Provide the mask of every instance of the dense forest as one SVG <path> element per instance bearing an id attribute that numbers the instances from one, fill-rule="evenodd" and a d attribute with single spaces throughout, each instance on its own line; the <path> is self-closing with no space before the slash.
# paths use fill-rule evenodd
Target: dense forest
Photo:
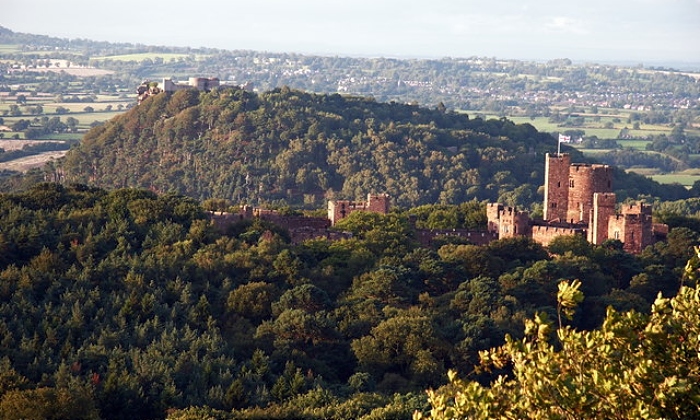
<path id="1" fill-rule="evenodd" d="M 152 96 L 133 109 L 88 132 L 80 144 L 71 150 L 50 176 L 57 181 L 88 184 L 109 188 L 138 187 L 160 192 L 175 192 L 199 199 L 222 198 L 238 203 L 271 206 L 290 205 L 315 209 L 324 207 L 325 199 L 341 198 L 358 199 L 369 193 L 388 193 L 396 206 L 405 208 L 424 204 L 457 204 L 474 199 L 494 201 L 530 208 L 541 202 L 540 186 L 544 178 L 544 153 L 556 151 L 556 140 L 526 124 L 517 125 L 506 119 L 486 120 L 448 111 L 442 108 L 429 109 L 407 104 L 380 103 L 369 98 L 307 93 L 282 87 L 259 95 L 239 88 L 224 88 L 206 92 L 187 90 Z M 688 192 L 680 186 L 662 186 L 646 178 L 618 171 L 615 176 L 617 193 L 622 198 L 644 195 L 670 200 L 687 198 Z"/>
<path id="2" fill-rule="evenodd" d="M 700 235 L 687 220 L 667 209 L 672 229 L 667 240 L 636 256 L 625 253 L 615 240 L 594 248 L 579 237 L 560 237 L 547 249 L 524 238 L 499 240 L 483 247 L 451 242 L 430 249 L 417 246 L 406 213 L 354 213 L 337 225 L 354 236 L 342 241 L 313 240 L 292 246 L 285 231 L 259 220 L 242 221 L 223 231 L 216 231 L 199 204 L 191 198 L 136 189 L 104 190 L 85 186 L 44 183 L 21 193 L 0 195 L 0 373 L 0 418 L 61 418 L 150 419 L 205 414 L 211 418 L 408 418 L 415 410 L 426 412 L 428 405 L 424 389 L 445 384 L 447 369 L 469 373 L 478 361 L 477 352 L 503 343 L 504 334 L 522 338 L 522 323 L 537 312 L 556 317 L 558 281 L 579 279 L 585 299 L 568 325 L 583 330 L 596 327 L 603 320 L 606 306 L 647 312 L 658 291 L 670 297 L 678 290 L 683 269 Z M 493 378 L 487 373 L 472 373 L 472 378 L 485 381 Z M 442 212 L 460 210 L 444 205 Z M 425 206 L 417 214 L 430 214 Z"/>
<path id="3" fill-rule="evenodd" d="M 186 56 L 172 61 L 91 61 L 90 56 L 152 51 L 149 47 L 20 35 L 0 27 L 0 41 L 27 44 L 13 59 L 23 65 L 40 66 L 46 50 L 77 63 L 115 69 L 114 75 L 81 79 L 81 105 L 99 93 L 131 89 L 134 80 L 161 72 L 255 77 L 260 93 L 237 87 L 158 94 L 105 123 L 95 125 L 61 160 L 22 176 L 3 176 L 0 197 L 0 419 L 401 419 L 424 416 L 492 418 L 501 408 L 544 418 L 639 417 L 688 418 L 687 399 L 697 397 L 697 331 L 684 328 L 673 316 L 700 303 L 684 285 L 696 282 L 700 266 L 696 246 L 700 240 L 700 187 L 663 186 L 646 178 L 614 168 L 614 190 L 620 200 L 641 199 L 654 204 L 654 221 L 669 224 L 668 239 L 631 256 L 615 240 L 593 247 L 581 236 L 559 236 L 546 248 L 526 238 L 502 239 L 480 247 L 453 237 L 420 247 L 413 228 L 484 228 L 486 200 L 541 212 L 544 154 L 557 151 L 556 137 L 504 118 L 488 120 L 447 109 L 467 105 L 500 112 L 511 105 L 533 115 L 550 112 L 509 95 L 523 88 L 547 91 L 555 102 L 580 88 L 593 85 L 589 102 L 614 93 L 614 105 L 665 101 L 653 115 L 679 127 L 672 136 L 655 138 L 649 149 L 688 156 L 696 146 L 683 134 L 683 124 L 693 124 L 696 104 L 698 84 L 680 72 L 629 70 L 603 66 L 577 68 L 565 60 L 544 65 L 486 59 L 416 61 L 347 59 L 207 50 L 172 50 Z M 249 204 L 291 211 L 323 209 L 328 198 L 363 198 L 369 193 L 389 193 L 394 208 L 388 215 L 355 212 L 334 227 L 349 234 L 342 240 L 313 239 L 294 245 L 285 229 L 255 218 L 220 227 L 211 222 L 208 211 Z M 23 130 L 67 131 L 78 122 L 45 117 L 36 109 L 35 119 L 20 114 Z M 41 92 L 64 93 L 77 79 L 65 72 L 46 75 Z M 34 74 L 19 71 L 0 75 L 0 89 L 36 80 Z M 625 412 L 606 399 L 589 415 L 601 388 L 632 407 Z M 632 151 L 621 151 L 614 162 L 633 161 Z M 660 411 L 633 411 L 651 400 Z M 667 387 L 647 396 L 643 383 Z M 530 392 L 540 387 L 561 390 L 559 394 Z M 697 311 L 682 321 L 696 327 Z M 653 85 L 674 94 L 656 96 Z M 581 163 L 584 156 L 563 145 Z M 576 408 L 562 414 L 566 402 Z M 66 144 L 41 145 L 53 150 Z M 560 367 L 574 376 L 558 375 Z"/>

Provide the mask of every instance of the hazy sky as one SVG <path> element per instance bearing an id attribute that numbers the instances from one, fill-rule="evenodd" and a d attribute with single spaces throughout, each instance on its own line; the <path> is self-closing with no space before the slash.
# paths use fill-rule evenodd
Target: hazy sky
<path id="1" fill-rule="evenodd" d="M 521 59 L 539 59 L 569 58 L 578 61 L 608 61 L 653 64 L 667 62 L 700 62 L 700 0 L 397 0 L 221 0 L 188 2 L 177 0 L 0 0 L 0 24 L 14 31 L 62 37 L 159 45 L 242 49 L 332 55 L 439 58 L 480 56 Z"/>

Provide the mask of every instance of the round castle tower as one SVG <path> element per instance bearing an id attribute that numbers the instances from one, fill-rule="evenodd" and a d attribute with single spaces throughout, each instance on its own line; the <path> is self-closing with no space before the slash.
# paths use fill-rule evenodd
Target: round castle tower
<path id="1" fill-rule="evenodd" d="M 606 165 L 574 164 L 570 166 L 569 177 L 568 209 L 566 219 L 570 223 L 584 222 L 588 224 L 594 202 L 594 193 L 607 193 L 612 192 L 612 168 Z"/>

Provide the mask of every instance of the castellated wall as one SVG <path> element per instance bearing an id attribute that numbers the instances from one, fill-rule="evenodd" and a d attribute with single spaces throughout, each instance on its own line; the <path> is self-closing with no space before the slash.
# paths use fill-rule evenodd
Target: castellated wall
<path id="1" fill-rule="evenodd" d="M 512 207 L 507 207 L 497 203 L 489 203 L 487 206 L 488 232 L 492 232 L 497 233 L 499 238 L 530 235 L 530 230 L 531 220 L 528 213 L 519 211 Z"/>
<path id="2" fill-rule="evenodd" d="M 624 249 L 631 253 L 639 253 L 647 246 L 664 239 L 669 231 L 666 225 L 653 225 L 652 220 L 651 207 L 640 203 L 623 206 L 620 214 L 616 214 L 616 198 L 612 190 L 612 168 L 607 165 L 571 163 L 569 154 L 551 155 L 547 153 L 545 164 L 545 185 L 544 220 L 531 220 L 527 214 L 493 202 L 487 206 L 488 231 L 497 233 L 499 238 L 511 237 L 520 235 L 529 236 L 535 241 L 547 247 L 553 238 L 563 235 L 583 235 L 591 244 L 600 244 L 609 239 L 617 239 L 624 243 Z"/>
<path id="3" fill-rule="evenodd" d="M 652 210 L 650 206 L 639 203 L 628 205 L 621 207 L 621 213 L 614 216 L 609 219 L 608 228 L 608 237 L 611 239 L 617 239 L 623 242 L 623 249 L 631 253 L 638 253 L 646 247 L 653 244 L 655 240 L 655 236 L 654 227 L 652 221 Z"/>
<path id="4" fill-rule="evenodd" d="M 570 166 L 569 175 L 568 209 L 566 220 L 572 223 L 585 222 L 589 221 L 590 213 L 593 209 L 593 197 L 595 193 L 601 193 L 612 192 L 612 168 L 606 165 L 574 164 Z"/>
<path id="5" fill-rule="evenodd" d="M 166 92 L 174 92 L 185 89 L 196 89 L 200 91 L 209 91 L 220 86 L 220 80 L 216 78 L 190 77 L 187 82 L 173 82 L 171 79 L 163 78 L 162 89 Z"/>
<path id="6" fill-rule="evenodd" d="M 500 224 L 499 237 L 504 238 L 528 235 L 530 234 L 530 220 L 528 212 L 521 212 L 512 207 L 505 207 L 499 214 Z"/>
<path id="7" fill-rule="evenodd" d="M 366 204 L 367 206 L 366 210 L 371 212 L 375 212 L 385 214 L 389 212 L 389 206 L 390 202 L 388 194 L 383 194 L 375 195 L 369 194 Z"/>
<path id="8" fill-rule="evenodd" d="M 328 218 L 333 226 L 340 220 L 346 217 L 353 212 L 358 211 L 367 211 L 385 214 L 389 212 L 390 199 L 388 195 L 384 194 L 376 195 L 368 194 L 367 201 L 336 200 L 336 201 L 328 201 Z"/>
<path id="9" fill-rule="evenodd" d="M 568 207 L 569 195 L 569 172 L 571 163 L 570 154 L 565 154 L 551 155 L 547 153 L 545 163 L 545 183 L 543 216 L 545 220 L 566 220 Z"/>
<path id="10" fill-rule="evenodd" d="M 569 226 L 557 226 L 550 224 L 546 224 L 542 225 L 535 225 L 530 228 L 532 232 L 531 237 L 534 241 L 539 243 L 546 247 L 548 246 L 553 239 L 559 236 L 566 235 L 586 235 L 586 230 L 581 227 Z"/>

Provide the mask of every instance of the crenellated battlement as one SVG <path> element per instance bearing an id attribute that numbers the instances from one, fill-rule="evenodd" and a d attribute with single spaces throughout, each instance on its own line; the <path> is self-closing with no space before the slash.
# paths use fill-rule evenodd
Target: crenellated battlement
<path id="1" fill-rule="evenodd" d="M 577 234 L 584 235 L 591 244 L 600 244 L 609 239 L 618 239 L 624 243 L 624 248 L 629 252 L 638 253 L 645 247 L 663 239 L 668 230 L 659 225 L 652 224 L 652 207 L 643 203 L 626 204 L 617 211 L 616 195 L 612 192 L 613 171 L 610 166 L 597 164 L 571 163 L 569 154 L 546 155 L 545 167 L 545 185 L 544 220 L 531 220 L 526 212 L 521 212 L 514 208 L 491 202 L 487 207 L 488 231 L 498 233 L 499 238 L 517 236 L 529 236 L 534 240 L 546 246 L 556 236 Z"/>
<path id="2" fill-rule="evenodd" d="M 386 214 L 389 212 L 390 198 L 387 194 L 368 194 L 367 201 L 337 200 L 328 202 L 328 218 L 333 226 L 337 221 L 341 220 L 350 214 L 356 211 L 368 211 L 382 214 Z"/>

